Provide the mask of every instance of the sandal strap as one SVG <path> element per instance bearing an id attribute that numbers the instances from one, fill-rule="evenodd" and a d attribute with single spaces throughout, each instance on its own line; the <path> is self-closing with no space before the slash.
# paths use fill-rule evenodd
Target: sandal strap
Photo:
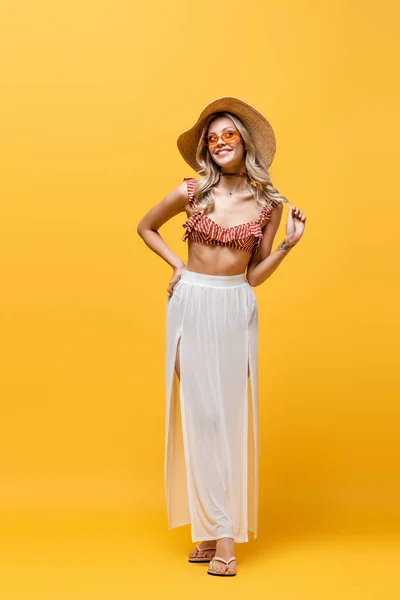
<path id="1" fill-rule="evenodd" d="M 216 547 L 211 547 L 201 548 L 197 545 L 196 544 L 196 549 L 200 552 L 206 551 L 209 550 L 216 550 Z"/>
<path id="2" fill-rule="evenodd" d="M 214 556 L 213 561 L 216 560 L 224 562 L 227 565 L 231 562 L 237 559 L 233 555 L 230 559 L 226 560 L 221 557 L 217 556 Z"/>

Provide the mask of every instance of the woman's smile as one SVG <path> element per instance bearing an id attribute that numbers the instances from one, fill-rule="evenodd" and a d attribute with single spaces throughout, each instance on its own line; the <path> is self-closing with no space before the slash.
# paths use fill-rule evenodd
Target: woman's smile
<path id="1" fill-rule="evenodd" d="M 222 156 L 226 155 L 230 152 L 232 151 L 229 149 L 223 149 L 216 152 L 217 157 L 218 156 Z"/>

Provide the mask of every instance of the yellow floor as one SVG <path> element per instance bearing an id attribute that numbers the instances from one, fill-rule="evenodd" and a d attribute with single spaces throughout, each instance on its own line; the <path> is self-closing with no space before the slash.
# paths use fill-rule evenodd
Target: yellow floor
<path id="1" fill-rule="evenodd" d="M 222 589 L 235 598 L 251 594 L 252 598 L 324 600 L 400 600 L 400 538 L 395 535 L 358 533 L 292 534 L 287 531 L 281 537 L 278 531 L 268 534 L 261 530 L 258 539 L 235 547 L 238 565 L 237 576 L 226 580 L 206 575 L 207 565 L 187 563 L 187 554 L 192 548 L 189 525 L 166 531 L 165 520 L 122 513 L 59 513 L 2 514 L 0 522 L 1 535 L 0 550 L 1 575 L 0 580 L 0 599 L 5 600 L 104 600 L 122 600 L 135 598 L 186 599 L 201 598 L 206 594 L 219 593 Z"/>

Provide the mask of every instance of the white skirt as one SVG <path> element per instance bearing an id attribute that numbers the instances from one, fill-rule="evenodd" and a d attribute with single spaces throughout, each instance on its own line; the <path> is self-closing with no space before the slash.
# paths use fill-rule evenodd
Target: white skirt
<path id="1" fill-rule="evenodd" d="M 229 276 L 206 275 L 184 269 L 172 295 L 167 298 L 166 317 L 166 414 L 164 478 L 169 529 L 191 523 L 192 542 L 232 537 L 235 542 L 248 542 L 248 530 L 253 531 L 253 538 L 257 538 L 258 494 L 258 343 L 258 311 L 256 297 L 244 274 Z M 180 337 L 180 381 L 175 369 L 176 350 Z"/>

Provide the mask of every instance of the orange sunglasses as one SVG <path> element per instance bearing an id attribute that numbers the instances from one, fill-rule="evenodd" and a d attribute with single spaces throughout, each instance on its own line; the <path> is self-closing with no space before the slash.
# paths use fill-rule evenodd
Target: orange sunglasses
<path id="1" fill-rule="evenodd" d="M 204 146 L 212 147 L 216 145 L 221 138 L 225 143 L 235 142 L 240 136 L 240 134 L 237 130 L 231 129 L 222 133 L 221 136 L 214 134 L 204 135 L 202 141 Z"/>

